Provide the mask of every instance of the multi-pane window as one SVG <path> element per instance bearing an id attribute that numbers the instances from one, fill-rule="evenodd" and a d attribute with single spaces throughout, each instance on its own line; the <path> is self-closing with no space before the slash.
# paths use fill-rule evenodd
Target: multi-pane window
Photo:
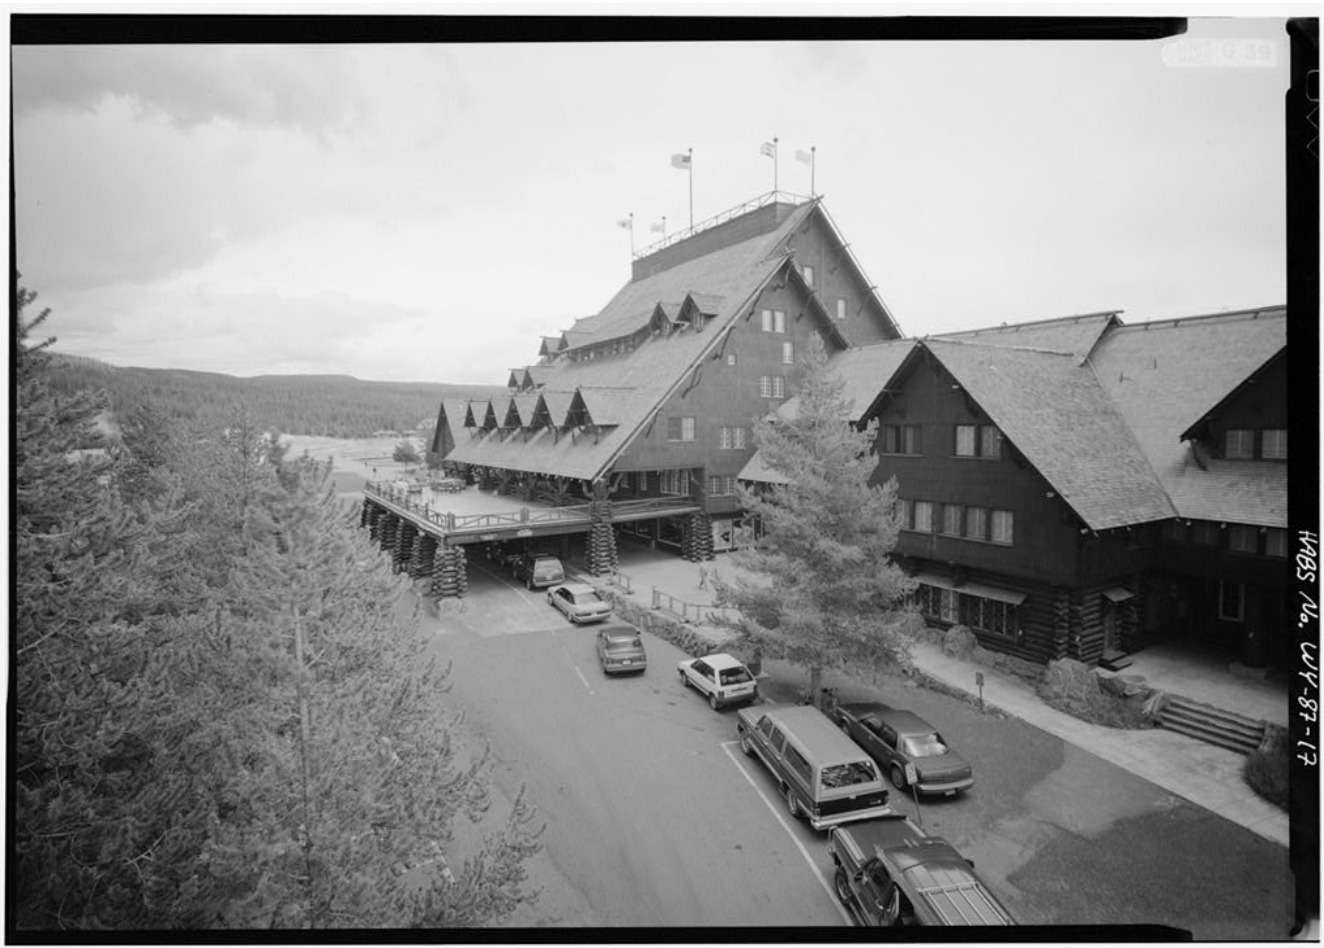
<path id="1" fill-rule="evenodd" d="M 672 442 L 693 442 L 695 433 L 695 416 L 670 416 L 667 420 L 667 441 Z"/>
<path id="2" fill-rule="evenodd" d="M 953 623 L 959 621 L 958 600 L 960 595 L 954 590 L 942 588 L 939 593 L 940 606 L 938 616 L 941 620 Z"/>
<path id="3" fill-rule="evenodd" d="M 912 600 L 922 615 L 950 622 L 959 622 L 979 631 L 1000 635 L 1015 636 L 1018 626 L 1016 605 L 1001 601 L 967 594 L 954 590 L 927 584 L 918 584 Z"/>
<path id="4" fill-rule="evenodd" d="M 781 398 L 785 396 L 785 379 L 781 376 L 764 376 L 760 378 L 760 393 L 762 397 Z"/>
<path id="5" fill-rule="evenodd" d="M 988 425 L 983 425 L 979 427 L 980 435 L 980 457 L 996 459 L 1000 457 L 1002 437 L 1000 431 L 996 426 Z"/>
<path id="6" fill-rule="evenodd" d="M 895 510 L 899 525 L 901 529 L 910 529 L 912 523 L 913 509 L 913 504 L 911 500 L 898 498 L 896 502 L 896 506 Z"/>
<path id="7" fill-rule="evenodd" d="M 913 530 L 929 533 L 933 532 L 933 506 L 932 502 L 914 501 L 914 523 Z"/>
<path id="8" fill-rule="evenodd" d="M 689 494 L 689 469 L 674 469 L 660 472 L 660 492 L 664 494 L 685 496 Z"/>
<path id="9" fill-rule="evenodd" d="M 1247 429 L 1228 429 L 1225 434 L 1225 459 L 1252 459 L 1254 455 L 1254 431 Z"/>
<path id="10" fill-rule="evenodd" d="M 844 320 L 847 315 L 847 300 L 844 298 L 838 297 L 836 301 L 836 318 L 839 320 Z"/>
<path id="11" fill-rule="evenodd" d="M 746 429 L 739 427 L 720 427 L 720 449 L 743 449 L 746 445 Z"/>
<path id="12" fill-rule="evenodd" d="M 1013 542 L 1014 522 L 1013 512 L 1002 510 L 992 510 L 991 515 L 991 532 L 990 539 L 996 543 L 1010 544 Z"/>
<path id="13" fill-rule="evenodd" d="M 759 391 L 760 397 L 767 398 L 772 397 L 772 393 L 771 376 L 760 376 L 759 383 Z"/>
<path id="14" fill-rule="evenodd" d="M 1285 530 L 1280 528 L 1271 528 L 1266 531 L 1265 540 L 1265 554 L 1269 556 L 1287 557 L 1287 535 Z"/>
<path id="15" fill-rule="evenodd" d="M 1287 449 L 1287 429 L 1264 429 L 1261 433 L 1261 457 L 1267 459 L 1284 459 L 1288 458 Z"/>
<path id="16" fill-rule="evenodd" d="M 966 456 L 973 457 L 976 453 L 976 437 L 977 425 L 957 425 L 955 431 L 956 435 L 955 452 L 956 456 Z"/>
<path id="17" fill-rule="evenodd" d="M 986 508 L 970 506 L 966 508 L 965 527 L 965 536 L 970 539 L 983 540 L 987 539 L 987 530 L 988 512 Z"/>
<path id="18" fill-rule="evenodd" d="M 710 496 L 726 496 L 735 494 L 735 477 L 729 475 L 725 476 L 710 476 L 708 480 L 708 492 Z"/>
<path id="19" fill-rule="evenodd" d="M 900 426 L 890 425 L 880 427 L 880 453 L 891 454 L 922 455 L 921 432 L 921 425 L 908 425 Z"/>
<path id="20" fill-rule="evenodd" d="M 762 329 L 764 332 L 785 333 L 785 312 L 780 310 L 764 309 L 761 313 Z"/>
<path id="21" fill-rule="evenodd" d="M 782 363 L 787 365 L 794 364 L 794 346 L 792 342 L 784 342 L 782 345 Z"/>
<path id="22" fill-rule="evenodd" d="M 638 493 L 644 493 L 647 489 L 647 472 L 640 471 L 635 473 L 635 491 Z"/>
<path id="23" fill-rule="evenodd" d="M 942 534 L 952 536 L 957 536 L 961 535 L 962 515 L 962 509 L 961 505 L 946 504 L 942 505 Z"/>
<path id="24" fill-rule="evenodd" d="M 735 353 L 728 353 L 726 356 L 726 364 L 729 366 L 735 366 L 737 363 L 737 358 Z"/>
<path id="25" fill-rule="evenodd" d="M 1244 525 L 1232 525 L 1229 529 L 1228 533 L 1229 549 L 1234 552 L 1249 553 L 1257 553 L 1257 531 L 1255 527 Z"/>
<path id="26" fill-rule="evenodd" d="M 1238 583 L 1220 581 L 1219 606 L 1219 619 L 1241 622 L 1244 617 L 1244 604 L 1243 600 L 1244 588 L 1242 584 Z"/>
<path id="27" fill-rule="evenodd" d="M 802 266 L 802 271 L 806 284 L 811 288 L 813 288 L 815 284 L 815 274 L 814 267 L 809 265 Z"/>

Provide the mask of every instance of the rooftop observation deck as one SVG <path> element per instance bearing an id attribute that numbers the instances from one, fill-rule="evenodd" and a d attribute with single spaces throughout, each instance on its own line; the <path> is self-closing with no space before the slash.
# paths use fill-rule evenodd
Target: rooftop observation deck
<path id="1" fill-rule="evenodd" d="M 445 540 L 451 545 L 588 532 L 592 525 L 589 504 L 555 506 L 479 491 L 474 485 L 455 492 L 440 491 L 427 486 L 410 491 L 391 482 L 369 481 L 364 488 L 365 498 L 414 525 L 423 532 Z M 655 497 L 635 500 L 611 501 L 611 522 L 618 523 L 699 512 L 702 507 L 689 497 Z"/>

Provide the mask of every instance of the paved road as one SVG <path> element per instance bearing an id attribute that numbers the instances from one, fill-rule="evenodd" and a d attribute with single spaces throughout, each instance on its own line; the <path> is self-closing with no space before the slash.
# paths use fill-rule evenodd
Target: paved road
<path id="1" fill-rule="evenodd" d="M 445 609 L 432 628 L 439 655 L 453 663 L 453 694 L 468 710 L 468 724 L 488 740 L 499 763 L 497 779 L 510 794 L 523 782 L 546 825 L 545 852 L 554 868 L 552 907 L 535 912 L 532 924 L 667 926 L 840 926 L 847 921 L 828 890 L 830 863 L 822 835 L 784 815 L 769 776 L 741 754 L 735 742 L 735 711 L 713 712 L 696 693 L 682 688 L 675 670 L 681 651 L 651 636 L 645 638 L 650 665 L 644 676 L 607 679 L 597 666 L 593 627 L 571 627 L 546 602 L 544 593 L 530 593 L 473 563 L 465 612 Z"/>
<path id="2" fill-rule="evenodd" d="M 545 849 L 532 872 L 544 895 L 516 920 L 519 925 L 613 926 L 842 925 L 845 920 L 828 888 L 832 872 L 824 836 L 787 817 L 768 773 L 737 750 L 733 711 L 714 713 L 693 691 L 682 690 L 675 672 L 680 650 L 645 634 L 650 670 L 639 678 L 605 679 L 596 665 L 593 627 L 572 628 L 544 600 L 476 559 L 470 567 L 470 594 L 461 611 L 451 602 L 428 624 L 439 655 L 454 662 L 454 698 L 468 709 L 468 725 L 492 745 L 498 785 L 510 796 L 524 783 L 546 826 Z M 919 711 L 976 765 L 977 786 L 963 797 L 914 803 L 894 792 L 893 805 L 947 838 L 971 859 L 1021 923 L 1066 925 L 1163 924 L 1189 930 L 1199 939 L 1277 940 L 1286 936 L 1292 916 L 1286 850 L 1019 720 L 980 712 L 969 703 L 889 679 L 869 683 L 837 677 L 843 700 L 881 699 Z M 775 677 L 795 672 L 769 663 Z"/>

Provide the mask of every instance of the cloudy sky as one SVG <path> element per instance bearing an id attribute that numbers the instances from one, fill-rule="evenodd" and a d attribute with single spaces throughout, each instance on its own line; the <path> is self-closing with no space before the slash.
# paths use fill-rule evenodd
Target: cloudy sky
<path id="1" fill-rule="evenodd" d="M 794 154 L 815 147 L 815 187 L 885 301 L 910 335 L 1114 308 L 1131 321 L 1285 302 L 1283 96 L 1288 84 L 1288 49 L 1281 19 L 1193 20 L 1185 38 L 1140 42 L 772 42 L 15 47 L 12 51 L 16 250 L 24 285 L 38 292 L 59 350 L 125 365 L 211 370 L 233 374 L 344 373 L 367 379 L 504 383 L 508 369 L 535 361 L 540 338 L 600 309 L 629 277 L 632 235 L 616 223 L 632 212 L 636 248 L 689 225 L 689 175 L 670 166 L 670 155 L 693 148 L 693 215 L 697 223 L 774 188 L 774 164 L 759 144 L 778 136 L 777 185 L 808 195 L 811 172 Z M 1222 59 L 1220 66 L 1190 66 L 1192 43 Z"/>

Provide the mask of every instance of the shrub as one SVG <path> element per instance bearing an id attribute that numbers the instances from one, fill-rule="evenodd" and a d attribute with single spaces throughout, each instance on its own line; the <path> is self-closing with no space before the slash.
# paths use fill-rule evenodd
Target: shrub
<path id="1" fill-rule="evenodd" d="M 1247 783 L 1259 796 L 1282 809 L 1287 810 L 1290 781 L 1290 766 L 1286 729 L 1276 725 L 1268 725 L 1265 738 L 1260 747 L 1248 755 L 1243 766 L 1243 777 Z"/>

